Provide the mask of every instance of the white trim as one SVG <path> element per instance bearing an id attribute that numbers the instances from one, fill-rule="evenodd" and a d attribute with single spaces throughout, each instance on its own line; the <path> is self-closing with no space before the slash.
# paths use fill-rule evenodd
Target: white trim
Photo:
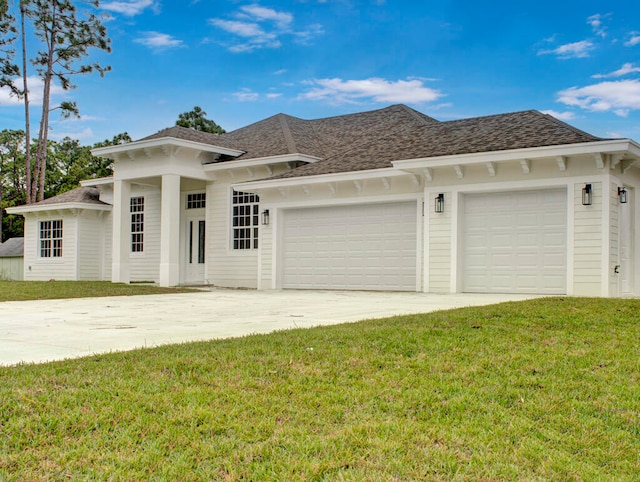
<path id="1" fill-rule="evenodd" d="M 567 203 L 566 207 L 567 211 L 567 224 L 566 241 L 567 255 L 566 262 L 567 266 L 566 287 L 567 296 L 573 296 L 575 292 L 575 213 L 576 209 L 575 204 L 575 196 L 576 182 L 569 182 L 566 184 L 567 196 Z"/>
<path id="2" fill-rule="evenodd" d="M 629 139 L 612 140 L 563 145 L 547 146 L 499 151 L 429 157 L 392 161 L 393 167 L 397 169 L 419 169 L 460 165 L 491 162 L 518 161 L 525 159 L 529 160 L 534 159 L 597 153 L 628 152 L 633 155 L 640 157 L 640 145 Z"/>
<path id="3" fill-rule="evenodd" d="M 407 176 L 410 174 L 391 168 L 380 169 L 361 171 L 351 171 L 343 173 L 338 173 L 295 177 L 291 178 L 271 179 L 234 184 L 234 188 L 246 191 L 254 191 L 307 184 L 312 184 L 333 183 L 342 181 L 347 182 L 360 181 L 370 179 L 376 179 L 386 177 L 396 177 Z"/>
<path id="4" fill-rule="evenodd" d="M 30 204 L 6 208 L 6 211 L 11 214 L 17 214 L 43 212 L 61 210 L 59 211 L 67 210 L 82 209 L 100 211 L 112 211 L 112 205 L 105 204 L 105 205 L 92 204 L 79 202 L 70 202 L 68 203 L 57 203 L 41 205 L 35 204 Z"/>
<path id="5" fill-rule="evenodd" d="M 168 136 L 160 138 L 145 140 L 131 142 L 114 146 L 108 146 L 99 148 L 95 148 L 91 150 L 92 155 L 109 159 L 113 159 L 112 155 L 147 149 L 155 147 L 171 146 L 189 148 L 206 152 L 236 156 L 242 155 L 245 151 L 234 149 L 193 141 L 186 140 Z"/>
<path id="6" fill-rule="evenodd" d="M 113 184 L 114 180 L 113 176 L 108 176 L 110 177 L 104 177 L 100 178 L 90 179 L 80 181 L 80 185 L 83 187 L 93 187 L 101 185 L 109 185 Z"/>
<path id="7" fill-rule="evenodd" d="M 219 162 L 208 163 L 203 165 L 204 172 L 212 172 L 231 169 L 249 168 L 259 166 L 267 166 L 282 163 L 301 161 L 309 163 L 314 163 L 320 161 L 322 158 L 301 154 L 284 154 L 286 155 L 271 156 L 267 157 Z"/>
<path id="8" fill-rule="evenodd" d="M 607 177 L 601 180 L 602 197 L 601 208 L 601 227 L 602 245 L 601 268 L 601 295 L 606 297 L 611 296 L 610 289 L 610 281 L 611 276 L 610 269 L 611 247 L 611 201 L 610 197 L 611 193 L 611 180 Z M 618 240 L 620 234 L 618 226 Z"/>

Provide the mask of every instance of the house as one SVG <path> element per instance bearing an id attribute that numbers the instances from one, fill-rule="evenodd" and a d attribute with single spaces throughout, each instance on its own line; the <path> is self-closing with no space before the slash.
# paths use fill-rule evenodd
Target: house
<path id="1" fill-rule="evenodd" d="M 23 252 L 24 238 L 19 237 L 9 239 L 3 243 L 0 243 L 0 280 L 22 280 L 24 268 L 23 263 Z"/>
<path id="2" fill-rule="evenodd" d="M 114 177 L 85 181 L 80 189 L 34 204 L 8 209 L 25 217 L 25 279 L 102 279 L 116 282 L 153 281 L 163 286 L 194 284 L 271 289 L 395 290 L 443 293 L 460 292 L 530 293 L 607 296 L 640 295 L 640 201 L 640 145 L 629 139 L 603 139 L 584 132 L 541 112 L 529 111 L 441 122 L 401 104 L 379 110 L 308 121 L 280 114 L 220 136 L 175 126 L 131 143 L 94 149 L 93 154 L 114 160 Z"/>

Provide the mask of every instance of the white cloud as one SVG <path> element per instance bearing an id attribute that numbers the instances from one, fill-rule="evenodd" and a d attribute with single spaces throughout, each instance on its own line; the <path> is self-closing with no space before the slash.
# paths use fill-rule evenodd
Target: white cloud
<path id="1" fill-rule="evenodd" d="M 574 113 L 569 111 L 561 112 L 556 111 L 552 110 L 543 110 L 542 113 L 550 115 L 560 120 L 566 121 L 574 119 L 576 117 Z"/>
<path id="2" fill-rule="evenodd" d="M 585 40 L 562 45 L 554 49 L 539 50 L 538 55 L 554 54 L 555 55 L 562 59 L 579 58 L 584 58 L 589 56 L 589 52 L 594 49 L 594 44 L 591 41 Z"/>
<path id="3" fill-rule="evenodd" d="M 275 22 L 277 26 L 283 29 L 288 27 L 293 21 L 293 15 L 287 12 L 279 12 L 275 10 L 257 5 L 257 4 L 247 6 L 243 6 L 240 10 L 246 14 L 250 18 L 252 18 L 258 21 L 271 21 Z"/>
<path id="4" fill-rule="evenodd" d="M 29 101 L 31 105 L 42 105 L 43 95 L 43 81 L 38 77 L 28 77 L 29 94 Z M 23 105 L 23 100 L 11 94 L 11 90 L 6 87 L 0 88 L 0 106 L 14 106 Z M 51 89 L 51 97 L 65 93 L 64 89 L 56 84 L 52 84 Z M 14 84 L 21 88 L 22 88 L 22 79 L 14 79 Z"/>
<path id="5" fill-rule="evenodd" d="M 597 74 L 592 76 L 592 78 L 603 78 L 620 77 L 632 73 L 640 72 L 640 67 L 634 67 L 632 63 L 625 63 L 621 68 L 615 71 L 611 72 L 607 74 Z"/>
<path id="6" fill-rule="evenodd" d="M 621 81 L 608 81 L 599 83 L 584 87 L 574 87 L 558 92 L 558 101 L 567 105 L 579 107 L 590 111 L 599 112 L 613 111 L 618 116 L 626 117 L 631 110 L 640 110 L 640 80 L 625 80 Z"/>
<path id="7" fill-rule="evenodd" d="M 399 80 L 394 82 L 379 78 L 372 78 L 361 80 L 344 80 L 337 78 L 331 79 L 318 79 L 307 83 L 315 87 L 299 97 L 311 100 L 327 100 L 342 103 L 354 103 L 361 99 L 370 99 L 376 102 L 387 103 L 418 103 L 434 101 L 444 95 L 439 91 L 425 86 L 421 80 Z"/>
<path id="8" fill-rule="evenodd" d="M 233 95 L 238 101 L 243 102 L 251 102 L 256 101 L 259 99 L 260 95 L 257 93 L 253 92 L 248 89 L 243 89 L 239 92 L 233 93 Z"/>
<path id="9" fill-rule="evenodd" d="M 640 32 L 631 32 L 631 36 L 629 40 L 628 41 L 623 44 L 628 47 L 632 47 L 640 44 Z"/>
<path id="10" fill-rule="evenodd" d="M 231 52 L 248 52 L 264 48 L 278 48 L 282 46 L 282 37 L 286 35 L 291 37 L 299 43 L 305 43 L 315 37 L 324 33 L 321 25 L 315 24 L 300 31 L 293 29 L 294 17 L 290 12 L 279 11 L 256 4 L 241 7 L 233 16 L 233 19 L 213 18 L 209 19 L 209 24 L 237 37 L 226 46 Z"/>
<path id="11" fill-rule="evenodd" d="M 142 32 L 143 37 L 134 40 L 134 42 L 138 43 L 155 50 L 164 50 L 174 48 L 183 47 L 184 45 L 182 40 L 176 39 L 170 35 L 152 31 L 147 32 Z"/>
<path id="12" fill-rule="evenodd" d="M 113 1 L 102 3 L 101 8 L 108 11 L 119 13 L 126 16 L 134 16 L 140 14 L 146 9 L 151 7 L 152 9 L 157 11 L 158 5 L 156 0 L 130 0 L 128 1 Z"/>
<path id="13" fill-rule="evenodd" d="M 269 93 L 268 95 L 267 93 L 265 97 L 268 99 L 275 99 L 280 97 L 283 95 L 280 93 Z"/>
<path id="14" fill-rule="evenodd" d="M 95 135 L 91 129 L 92 128 L 86 128 L 79 132 L 59 132 L 54 129 L 51 132 L 49 137 L 54 140 L 60 140 L 68 137 L 72 139 L 81 140 L 94 139 Z"/>
<path id="15" fill-rule="evenodd" d="M 601 37 L 606 37 L 606 29 L 603 25 L 603 20 L 609 17 L 610 14 L 603 15 L 599 14 L 595 14 L 587 18 L 587 22 L 592 28 L 593 32 L 597 35 Z"/>

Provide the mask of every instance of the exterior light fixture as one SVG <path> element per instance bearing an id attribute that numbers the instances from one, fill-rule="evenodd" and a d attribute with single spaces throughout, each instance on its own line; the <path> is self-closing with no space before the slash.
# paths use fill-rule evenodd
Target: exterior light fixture
<path id="1" fill-rule="evenodd" d="M 434 209 L 435 213 L 443 213 L 444 211 L 444 195 L 445 194 L 441 193 L 435 198 L 435 205 Z"/>
<path id="2" fill-rule="evenodd" d="M 262 225 L 269 225 L 269 210 L 267 209 L 261 213 L 262 219 Z"/>
<path id="3" fill-rule="evenodd" d="M 622 187 L 621 189 L 619 186 L 618 190 L 618 194 L 620 203 L 624 204 L 628 202 L 628 193 L 626 189 L 627 188 Z"/>
<path id="4" fill-rule="evenodd" d="M 584 188 L 582 190 L 582 204 L 586 206 L 592 204 L 592 185 L 590 184 L 585 184 Z"/>

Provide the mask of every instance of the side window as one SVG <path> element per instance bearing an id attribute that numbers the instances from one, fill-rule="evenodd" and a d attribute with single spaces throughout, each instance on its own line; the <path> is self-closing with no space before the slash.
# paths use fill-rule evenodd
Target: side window
<path id="1" fill-rule="evenodd" d="M 41 221 L 39 227 L 39 235 L 40 257 L 45 258 L 57 258 L 62 257 L 63 239 L 63 220 L 49 220 L 47 221 Z"/>
<path id="2" fill-rule="evenodd" d="M 234 250 L 258 249 L 259 213 L 259 197 L 255 194 L 233 191 L 232 198 L 232 245 Z"/>
<path id="3" fill-rule="evenodd" d="M 144 252 L 144 197 L 132 197 L 130 201 L 131 229 L 131 253 Z"/>

